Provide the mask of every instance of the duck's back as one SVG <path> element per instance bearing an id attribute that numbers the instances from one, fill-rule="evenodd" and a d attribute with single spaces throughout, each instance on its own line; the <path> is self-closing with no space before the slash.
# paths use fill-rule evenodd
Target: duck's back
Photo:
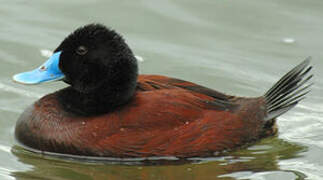
<path id="1" fill-rule="evenodd" d="M 98 116 L 85 117 L 66 112 L 57 100 L 57 92 L 46 96 L 42 98 L 25 111 L 18 121 L 16 128 L 16 139 L 24 145 L 38 150 L 58 153 L 93 156 L 122 157 L 167 156 L 189 157 L 194 156 L 208 156 L 215 152 L 234 148 L 255 140 L 266 134 L 271 134 L 272 132 L 265 132 L 264 126 L 265 108 L 264 98 L 235 98 L 189 82 L 160 76 L 140 75 L 136 93 L 133 99 L 127 104 L 116 109 L 112 112 Z"/>

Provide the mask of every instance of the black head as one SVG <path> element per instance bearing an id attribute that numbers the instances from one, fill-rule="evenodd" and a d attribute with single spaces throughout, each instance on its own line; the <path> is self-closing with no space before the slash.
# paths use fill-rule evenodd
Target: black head
<path id="1" fill-rule="evenodd" d="M 136 81 L 137 75 L 137 62 L 132 52 L 121 36 L 113 30 L 111 30 L 100 24 L 90 24 L 79 28 L 72 33 L 65 39 L 63 41 L 55 51 L 56 52 L 61 51 L 59 66 L 60 70 L 65 74 L 65 82 L 72 85 L 71 86 L 76 90 L 82 93 L 92 93 L 109 85 L 110 87 L 124 83 L 129 83 L 129 81 Z"/>
<path id="2" fill-rule="evenodd" d="M 120 35 L 114 31 L 107 28 L 100 24 L 90 24 L 76 30 L 67 37 L 63 41 L 54 52 L 61 52 L 59 63 L 59 68 L 65 76 L 64 81 L 72 86 L 59 92 L 62 104 L 68 109 L 75 112 L 80 112 L 90 114 L 100 113 L 108 111 L 117 106 L 125 103 L 132 97 L 135 91 L 138 71 L 137 62 L 131 50 Z"/>

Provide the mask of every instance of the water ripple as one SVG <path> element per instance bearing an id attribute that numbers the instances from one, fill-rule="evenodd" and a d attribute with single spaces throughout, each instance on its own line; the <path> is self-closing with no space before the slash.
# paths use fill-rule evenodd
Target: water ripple
<path id="1" fill-rule="evenodd" d="M 33 98 L 38 98 L 42 97 L 42 95 L 37 93 L 35 93 L 19 88 L 18 88 L 4 84 L 5 83 L 0 82 L 0 90 L 13 93 L 18 94 L 22 96 L 25 96 Z"/>

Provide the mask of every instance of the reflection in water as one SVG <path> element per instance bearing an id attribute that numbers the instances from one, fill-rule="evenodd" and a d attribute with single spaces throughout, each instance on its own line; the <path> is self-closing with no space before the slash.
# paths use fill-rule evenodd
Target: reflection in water
<path id="1" fill-rule="evenodd" d="M 27 152 L 18 147 L 12 149 L 13 154 L 18 157 L 19 161 L 33 166 L 33 168 L 27 171 L 17 171 L 10 174 L 18 179 L 107 179 L 111 180 L 142 179 L 146 180 L 155 179 L 163 179 L 172 180 L 183 179 L 187 180 L 214 179 L 224 179 L 247 178 L 249 171 L 250 176 L 254 176 L 259 172 L 263 172 L 257 176 L 279 173 L 279 177 L 290 177 L 291 173 L 300 179 L 304 177 L 303 173 L 298 172 L 279 170 L 278 161 L 283 161 L 292 158 L 297 162 L 297 157 L 301 156 L 301 153 L 307 150 L 307 147 L 289 143 L 275 137 L 265 139 L 249 148 L 234 152 L 225 154 L 225 156 L 210 158 L 192 158 L 190 162 L 179 162 L 174 161 L 162 162 L 162 165 L 149 165 L 149 162 L 133 165 L 127 165 L 114 162 L 102 163 L 82 162 L 78 162 L 74 160 L 67 160 L 55 159 L 51 157 L 42 157 L 40 155 Z"/>

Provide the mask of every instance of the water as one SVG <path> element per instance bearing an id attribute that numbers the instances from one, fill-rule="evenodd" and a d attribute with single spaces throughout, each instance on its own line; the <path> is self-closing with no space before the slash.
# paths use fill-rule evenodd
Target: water
<path id="1" fill-rule="evenodd" d="M 71 1 L 14 0 L 8 1 L 0 0 L 0 98 L 0 179 L 132 179 L 213 179 L 270 179 L 323 179 L 323 117 L 322 91 L 323 49 L 323 1 L 319 0 L 246 0 L 234 1 L 180 0 L 176 1 L 166 0 L 147 0 L 135 1 L 129 0 L 115 1 L 97 0 Z M 279 132 L 278 136 L 265 139 L 254 145 L 217 158 L 195 159 L 188 163 L 174 161 L 152 166 L 146 164 L 108 163 L 80 162 L 47 157 L 27 152 L 17 146 L 13 137 L 15 123 L 20 113 L 29 105 L 40 97 L 65 86 L 62 82 L 44 84 L 39 86 L 25 86 L 13 83 L 10 77 L 15 73 L 31 69 L 38 66 L 45 60 L 46 50 L 53 50 L 65 36 L 76 28 L 91 22 L 100 22 L 109 26 L 122 33 L 136 54 L 142 57 L 144 61 L 140 63 L 141 73 L 160 74 L 186 79 L 231 94 L 243 96 L 257 96 L 262 94 L 287 71 L 308 56 L 313 56 L 315 83 L 307 99 L 291 111 L 278 119 Z"/>

